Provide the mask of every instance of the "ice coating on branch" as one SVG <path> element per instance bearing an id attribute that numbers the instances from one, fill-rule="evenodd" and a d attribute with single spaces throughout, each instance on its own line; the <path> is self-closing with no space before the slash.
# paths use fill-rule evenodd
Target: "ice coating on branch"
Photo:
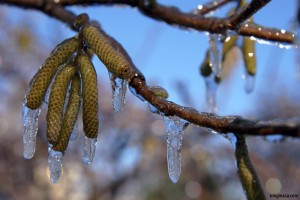
<path id="1" fill-rule="evenodd" d="M 63 154 L 62 152 L 53 150 L 50 146 L 49 148 L 48 155 L 48 163 L 50 175 L 50 180 L 54 183 L 58 183 L 62 174 L 62 160 Z"/>
<path id="2" fill-rule="evenodd" d="M 83 163 L 88 164 L 90 164 L 93 160 L 95 155 L 97 140 L 97 138 L 88 138 L 87 136 L 83 136 L 82 143 L 82 159 Z"/>
<path id="3" fill-rule="evenodd" d="M 181 172 L 181 151 L 183 136 L 184 131 L 188 124 L 188 122 L 187 121 L 182 119 L 175 116 L 164 116 L 164 121 L 166 126 L 167 144 L 167 154 L 168 172 L 169 176 L 173 183 L 177 182 L 180 176 Z"/>
<path id="4" fill-rule="evenodd" d="M 210 76 L 203 78 L 205 79 L 206 97 L 206 111 L 211 113 L 215 113 L 217 112 L 216 95 L 218 85 L 217 84 L 215 80 L 214 74 L 211 74 Z"/>
<path id="5" fill-rule="evenodd" d="M 221 76 L 222 62 L 222 55 L 223 43 L 222 38 L 225 36 L 218 34 L 209 34 L 210 52 L 210 58 L 212 65 L 212 69 L 214 73 L 217 77 L 219 77 Z"/>
<path id="6" fill-rule="evenodd" d="M 133 95 L 134 95 L 144 102 L 145 102 L 145 100 L 141 95 L 137 94 L 137 93 L 134 87 L 130 86 L 129 85 L 129 89 Z"/>
<path id="7" fill-rule="evenodd" d="M 246 72 L 242 75 L 242 78 L 245 82 L 244 88 L 246 93 L 248 93 L 248 94 L 252 92 L 253 92 L 255 85 L 255 76 L 251 75 Z"/>
<path id="8" fill-rule="evenodd" d="M 124 110 L 125 104 L 125 98 L 127 89 L 128 81 L 114 76 L 113 74 L 109 72 L 110 81 L 112 89 L 112 102 L 113 108 L 115 111 L 116 112 L 120 112 Z"/>
<path id="9" fill-rule="evenodd" d="M 38 118 L 40 114 L 41 109 L 40 108 L 33 110 L 32 110 L 27 107 L 26 106 L 26 97 L 25 97 L 22 108 L 22 112 L 23 130 L 24 128 L 23 135 L 23 146 L 24 144 L 23 157 L 26 159 L 31 159 L 33 156 L 35 152 L 36 142 L 36 136 L 38 129 Z"/>
<path id="10" fill-rule="evenodd" d="M 264 139 L 268 141 L 268 142 L 272 142 L 277 143 L 282 142 L 286 140 L 286 139 L 287 138 L 282 135 L 278 134 L 276 135 L 269 135 L 264 137 Z"/>

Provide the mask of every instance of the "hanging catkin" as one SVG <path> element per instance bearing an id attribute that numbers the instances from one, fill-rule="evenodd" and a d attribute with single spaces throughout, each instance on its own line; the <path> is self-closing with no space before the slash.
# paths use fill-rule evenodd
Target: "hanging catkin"
<path id="1" fill-rule="evenodd" d="M 71 65 L 67 65 L 60 70 L 55 78 L 51 91 L 49 99 L 47 117 L 47 138 L 49 143 L 51 144 L 55 144 L 58 140 L 59 135 L 61 128 L 62 123 L 63 115 L 64 104 L 68 87 L 73 77 L 76 70 L 76 68 L 75 67 Z"/>
<path id="2" fill-rule="evenodd" d="M 61 130 L 60 132 L 58 141 L 53 145 L 52 149 L 58 151 L 64 152 L 66 149 L 68 145 L 71 134 L 76 122 L 78 116 L 80 105 L 81 93 L 80 88 L 81 90 L 81 83 L 80 79 L 78 75 L 75 75 L 72 80 L 70 94 L 68 104 L 66 110 L 64 114 Z"/>
<path id="3" fill-rule="evenodd" d="M 92 63 L 88 57 L 85 53 L 83 53 L 77 57 L 77 63 L 79 67 L 80 72 L 82 81 L 82 90 L 83 112 L 83 120 L 84 132 L 87 137 L 92 138 L 96 138 L 98 133 L 99 120 L 98 119 L 98 96 L 97 81 L 97 77 L 96 72 Z"/>
<path id="4" fill-rule="evenodd" d="M 74 37 L 71 38 L 66 40 L 61 43 L 54 49 L 50 55 L 46 60 L 34 78 L 31 89 L 28 95 L 27 96 L 27 101 L 26 106 L 32 110 L 36 109 L 40 107 L 43 101 L 43 100 L 51 81 L 59 67 L 68 61 L 72 56 L 77 49 L 79 45 L 79 43 L 78 38 Z"/>

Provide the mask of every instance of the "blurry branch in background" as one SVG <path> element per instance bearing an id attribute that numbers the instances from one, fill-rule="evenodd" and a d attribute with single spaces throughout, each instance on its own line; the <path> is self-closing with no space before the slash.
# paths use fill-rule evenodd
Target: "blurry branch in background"
<path id="1" fill-rule="evenodd" d="M 156 96 L 149 89 L 145 81 L 139 77 L 135 77 L 129 84 L 136 89 L 136 92 L 160 111 L 166 115 L 175 115 L 196 125 L 209 128 L 222 133 L 237 133 L 245 135 L 253 135 L 262 136 L 278 134 L 279 133 L 285 136 L 300 137 L 300 119 L 277 120 L 261 121 L 251 121 L 238 116 L 227 116 L 223 117 L 212 114 L 200 112 L 190 108 L 185 108 L 179 105 Z M 127 4 L 131 6 L 138 6 L 141 11 L 151 17 L 158 18 L 168 23 L 176 24 L 200 30 L 205 30 L 211 32 L 223 32 L 229 29 L 228 24 L 228 19 L 214 18 L 206 18 L 191 14 L 184 14 L 177 9 L 160 5 L 156 3 L 149 6 L 143 1 L 110 0 L 110 1 L 98 0 L 100 1 L 93 1 L 93 4 Z M 31 1 L 25 0 L 16 1 L 12 0 L 5 0 L 0 3 L 12 4 L 20 7 L 37 9 L 68 24 L 71 28 L 75 29 L 73 23 L 76 18 L 76 15 L 66 10 L 64 6 L 84 4 L 85 6 L 92 2 L 86 0 L 62 0 L 57 3 L 48 0 L 44 5 L 42 0 Z M 238 31 L 238 33 L 242 32 L 246 35 L 247 34 L 269 40 L 275 40 L 278 42 L 284 42 L 293 43 L 294 39 L 294 34 L 290 32 L 281 33 L 278 29 L 266 28 L 256 25 L 242 26 Z M 100 32 L 110 41 L 114 48 L 119 50 L 128 60 L 131 60 L 125 49 L 114 39 L 99 27 Z M 260 8 L 265 5 L 267 1 L 257 1 L 260 2 L 266 2 L 261 4 L 256 4 L 254 0 L 253 3 L 248 6 L 240 12 L 235 15 L 239 16 L 242 12 L 247 12 L 249 17 Z M 235 19 L 234 14 L 230 19 Z M 240 19 L 239 19 L 236 21 L 244 21 Z M 259 32 L 257 27 L 261 28 Z"/>

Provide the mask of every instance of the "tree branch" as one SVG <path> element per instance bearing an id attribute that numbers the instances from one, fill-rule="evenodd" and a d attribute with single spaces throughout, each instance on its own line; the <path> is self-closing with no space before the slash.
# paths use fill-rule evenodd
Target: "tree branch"
<path id="1" fill-rule="evenodd" d="M 138 77 L 136 77 L 130 82 L 130 86 L 134 88 L 137 95 L 139 95 L 155 107 L 162 113 L 167 116 L 171 115 L 175 115 L 192 123 L 203 127 L 210 128 L 218 132 L 226 134 L 227 133 L 237 133 L 243 135 L 250 135 L 263 136 L 279 134 L 286 136 L 296 137 L 300 137 L 300 118 L 286 120 L 255 121 L 248 120 L 238 116 L 226 116 L 222 117 L 209 113 L 199 112 L 191 108 L 183 107 L 175 103 L 166 100 L 156 96 L 153 93 L 146 84 L 146 82 Z"/>
<path id="2" fill-rule="evenodd" d="M 207 3 L 207 4 L 202 6 L 202 7 L 197 9 L 197 14 L 204 15 L 219 8 L 224 5 L 225 5 L 229 2 L 231 2 L 234 0 L 218 0 L 220 1 L 215 1 Z"/>
<path id="3" fill-rule="evenodd" d="M 59 6 L 63 7 L 73 5 L 106 5 L 123 4 L 139 8 L 139 10 L 147 16 L 167 23 L 172 25 L 176 25 L 187 28 L 190 28 L 201 31 L 207 31 L 211 33 L 226 33 L 227 30 L 232 30 L 243 36 L 252 36 L 258 38 L 273 41 L 293 44 L 295 38 L 295 34 L 291 32 L 285 31 L 283 35 L 280 29 L 275 29 L 267 28 L 257 25 L 259 28 L 251 26 L 242 26 L 239 28 L 238 23 L 243 21 L 247 18 L 242 16 L 242 14 L 246 14 L 247 16 L 251 16 L 267 3 L 269 0 L 265 0 L 255 1 L 241 12 L 234 15 L 229 19 L 225 18 L 205 17 L 189 13 L 184 13 L 174 7 L 163 6 L 157 3 L 149 5 L 147 0 L 61 0 L 57 3 L 55 3 L 51 0 L 2 0 L 0 3 L 4 3 L 27 8 L 31 8 L 39 10 L 51 16 L 51 13 L 55 17 L 69 24 L 69 21 L 72 17 Z M 66 14 L 59 14 L 59 10 Z"/>
<path id="4" fill-rule="evenodd" d="M 236 28 L 242 23 L 246 20 L 250 18 L 252 16 L 259 10 L 263 7 L 272 0 L 252 0 L 248 5 L 239 12 L 231 17 L 230 16 L 229 22 L 229 26 L 233 26 L 231 28 L 235 29 Z"/>

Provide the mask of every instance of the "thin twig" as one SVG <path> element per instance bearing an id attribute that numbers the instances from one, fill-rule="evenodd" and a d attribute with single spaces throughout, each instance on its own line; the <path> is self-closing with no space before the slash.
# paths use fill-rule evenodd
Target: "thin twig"
<path id="1" fill-rule="evenodd" d="M 233 29 L 235 29 L 246 20 L 253 16 L 254 14 L 268 3 L 272 0 L 252 0 L 248 5 L 239 12 L 231 17 L 230 16 L 229 22 L 229 26 Z"/>
<path id="2" fill-rule="evenodd" d="M 205 5 L 202 6 L 201 9 L 196 10 L 198 11 L 197 14 L 204 15 L 221 7 L 227 4 L 228 3 L 234 1 L 232 0 L 221 0 L 217 1 L 214 1 L 210 2 Z"/>

